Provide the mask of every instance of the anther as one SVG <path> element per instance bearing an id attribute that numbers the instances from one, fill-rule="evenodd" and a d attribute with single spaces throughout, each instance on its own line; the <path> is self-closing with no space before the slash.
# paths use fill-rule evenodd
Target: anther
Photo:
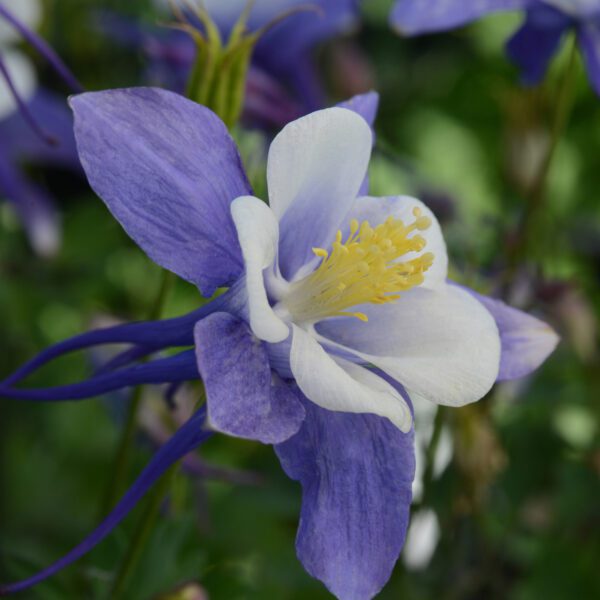
<path id="1" fill-rule="evenodd" d="M 363 261 L 362 261 L 357 264 L 357 271 L 362 275 L 366 275 L 370 272 L 370 268 L 367 262 Z"/>
<path id="2" fill-rule="evenodd" d="M 422 214 L 421 208 L 415 207 L 412 212 L 416 220 L 407 226 L 402 220 L 391 216 L 374 228 L 366 221 L 352 220 L 349 225 L 349 234 L 344 241 L 341 230 L 337 231 L 330 252 L 322 248 L 313 247 L 312 252 L 323 260 L 314 273 L 295 285 L 298 293 L 290 296 L 285 302 L 290 313 L 300 320 L 313 321 L 336 316 L 352 316 L 366 323 L 369 318 L 363 313 L 345 311 L 349 308 L 368 303 L 382 305 L 397 300 L 401 294 L 424 281 L 423 273 L 429 269 L 433 261 L 433 255 L 429 253 L 406 259 L 401 263 L 402 257 L 415 252 L 420 253 L 426 245 L 426 240 L 420 235 L 411 235 L 417 230 L 423 230 L 430 226 L 431 220 Z"/>
<path id="3" fill-rule="evenodd" d="M 417 219 L 416 224 L 417 229 L 422 231 L 428 229 L 431 225 L 431 219 L 426 216 L 422 216 Z"/>

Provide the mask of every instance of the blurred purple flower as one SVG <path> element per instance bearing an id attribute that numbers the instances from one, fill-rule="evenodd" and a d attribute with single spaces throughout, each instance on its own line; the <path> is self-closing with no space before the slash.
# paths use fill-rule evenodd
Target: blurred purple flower
<path id="1" fill-rule="evenodd" d="M 122 519 L 163 470 L 197 446 L 212 430 L 273 445 L 286 473 L 304 487 L 296 552 L 307 570 L 341 599 L 370 599 L 386 584 L 402 547 L 407 528 L 414 468 L 414 443 L 411 399 L 457 406 L 480 399 L 497 380 L 521 376 L 538 367 L 554 348 L 558 338 L 548 326 L 512 308 L 447 283 L 447 257 L 441 230 L 431 212 L 417 200 L 405 197 L 372 198 L 366 195 L 365 177 L 372 146 L 371 124 L 379 100 L 374 93 L 356 97 L 341 107 L 315 112 L 288 125 L 272 142 L 267 167 L 270 207 L 253 196 L 237 150 L 223 123 L 211 111 L 170 92 L 145 87 L 80 95 L 72 100 L 80 156 L 90 183 L 129 234 L 159 264 L 198 286 L 205 297 L 228 285 L 230 289 L 193 313 L 171 320 L 128 324 L 84 334 L 48 348 L 1 384 L 0 394 L 17 399 L 43 401 L 80 399 L 140 383 L 169 383 L 202 378 L 208 403 L 158 453 L 116 509 L 92 536 L 55 564 L 27 581 L 0 588 L 0 594 L 25 589 L 56 572 L 89 550 Z M 67 352 L 108 342 L 133 344 L 97 375 L 81 383 L 46 389 L 18 389 L 13 386 L 41 365 Z M 131 364 L 166 347 L 196 347 L 140 364 Z"/>
<path id="2" fill-rule="evenodd" d="M 4 196 L 13 203 L 16 211 L 26 230 L 33 249 L 42 256 L 51 256 L 57 251 L 60 241 L 60 229 L 59 218 L 52 200 L 45 190 L 29 180 L 20 165 L 56 167 L 79 171 L 80 167 L 73 134 L 73 121 L 64 99 L 53 93 L 39 89 L 27 104 L 29 111 L 35 116 L 36 120 L 57 143 L 50 145 L 33 130 L 20 111 L 13 112 L 0 122 L 0 196 Z"/>
<path id="3" fill-rule="evenodd" d="M 253 65 L 274 80 L 282 83 L 291 90 L 295 99 L 300 101 L 304 113 L 323 107 L 324 95 L 316 71 L 312 54 L 317 44 L 349 30 L 356 25 L 358 18 L 359 0 L 274 0 L 258 0 L 251 13 L 248 25 L 250 30 L 255 30 L 266 25 L 286 12 L 300 6 L 317 7 L 317 11 L 312 10 L 291 15 L 268 31 L 258 43 L 253 58 Z M 236 0 L 225 3 L 220 0 L 209 0 L 206 5 L 209 12 L 224 33 L 228 34 L 246 3 L 244 0 Z"/>
<path id="4" fill-rule="evenodd" d="M 590 82 L 596 93 L 600 95 L 600 2 L 596 0 L 482 0 L 470 2 L 463 0 L 397 0 L 390 17 L 392 25 L 399 33 L 409 36 L 436 32 L 458 27 L 494 12 L 514 10 L 526 10 L 526 16 L 524 24 L 507 43 L 508 55 L 522 71 L 523 81 L 528 84 L 536 84 L 543 78 L 550 60 L 557 50 L 562 39 L 567 32 L 573 30 L 577 35 L 579 46 L 585 61 Z"/>
<path id="5" fill-rule="evenodd" d="M 59 221 L 52 202 L 46 192 L 28 179 L 20 168 L 21 164 L 57 166 L 78 169 L 79 165 L 72 128 L 72 118 L 63 99 L 49 92 L 36 90 L 35 75 L 29 62 L 8 45 L 15 41 L 16 35 L 24 39 L 42 54 L 66 82 L 76 90 L 81 92 L 81 87 L 51 48 L 0 2 L 0 108 L 0 194 L 14 204 L 15 210 L 24 225 L 32 246 L 40 255 L 47 256 L 55 253 L 59 244 Z M 27 9 L 28 2 L 24 2 L 17 7 L 24 14 L 35 20 L 35 3 Z"/>
<path id="6" fill-rule="evenodd" d="M 244 113 L 244 121 L 251 125 L 274 129 L 324 105 L 324 93 L 315 68 L 313 52 L 318 44 L 351 29 L 358 20 L 358 0 L 257 0 L 248 20 L 248 29 L 254 32 L 289 11 L 301 6 L 308 7 L 306 11 L 293 14 L 275 25 L 263 35 L 255 49 L 248 77 Z M 154 85 L 165 85 L 174 91 L 183 92 L 196 56 L 195 44 L 189 35 L 181 31 L 167 31 L 135 24 L 105 12 L 99 20 L 100 26 L 109 35 L 125 44 L 142 47 L 151 60 L 149 79 Z M 204 3 L 211 17 L 219 27 L 222 37 L 226 39 L 247 3 L 241 0 L 209 0 Z"/>

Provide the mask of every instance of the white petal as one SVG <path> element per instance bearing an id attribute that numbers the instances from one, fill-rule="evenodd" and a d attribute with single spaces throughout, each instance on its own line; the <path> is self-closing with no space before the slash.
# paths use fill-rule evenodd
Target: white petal
<path id="1" fill-rule="evenodd" d="M 363 323 L 355 319 L 347 318 L 318 324 L 317 331 L 326 339 L 336 342 L 367 362 L 374 364 L 403 385 L 413 400 L 417 395 L 441 405 L 460 406 L 479 400 L 489 391 L 498 376 L 500 359 L 500 338 L 496 324 L 490 313 L 472 296 L 458 287 L 446 285 L 433 290 L 421 287 L 408 291 L 396 302 L 380 306 L 364 305 L 359 308 L 368 315 L 369 323 Z"/>
<path id="2" fill-rule="evenodd" d="M 293 324 L 293 334 L 290 358 L 291 370 L 299 387 L 309 400 L 327 410 L 354 413 L 368 413 L 386 417 L 403 432 L 409 431 L 412 425 L 412 417 L 407 403 L 397 391 L 383 379 L 367 369 L 338 357 L 334 360 L 310 334 Z"/>
<path id="3" fill-rule="evenodd" d="M 312 113 L 287 125 L 273 141 L 269 150 L 267 172 L 270 204 L 280 223 L 281 238 L 280 259 L 283 275 L 289 278 L 312 257 L 312 247 L 329 247 L 356 197 L 366 174 L 372 146 L 372 132 L 366 121 L 356 113 L 347 109 L 335 107 Z"/>
<path id="4" fill-rule="evenodd" d="M 436 452 L 433 463 L 433 477 L 436 479 L 442 475 L 451 462 L 454 454 L 454 443 L 449 427 L 442 428 Z"/>
<path id="5" fill-rule="evenodd" d="M 406 225 L 415 221 L 413 213 L 414 208 L 420 209 L 421 213 L 430 219 L 431 225 L 427 230 L 416 232 L 425 239 L 426 245 L 423 252 L 431 252 L 434 256 L 434 261 L 431 267 L 425 274 L 425 280 L 422 285 L 426 287 L 435 287 L 446 282 L 448 267 L 448 259 L 446 246 L 439 223 L 430 209 L 418 199 L 406 196 L 376 197 L 365 196 L 357 198 L 348 219 L 356 219 L 360 222 L 367 221 L 373 226 L 383 223 L 389 216 L 402 220 Z M 417 253 L 411 252 L 399 259 L 405 261 L 416 257 Z"/>
<path id="6" fill-rule="evenodd" d="M 425 568 L 429 564 L 437 546 L 440 538 L 440 529 L 438 520 L 436 514 L 433 510 L 428 509 L 416 513 L 412 518 L 409 529 L 405 546 L 402 554 L 404 562 L 409 569 L 418 570 Z"/>
<path id="7" fill-rule="evenodd" d="M 35 72 L 31 61 L 25 56 L 19 52 L 15 51 L 8 51 L 2 53 L 2 59 L 11 77 L 13 83 L 20 97 L 26 101 L 33 96 L 37 82 Z M 5 79 L 0 76 L 0 120 L 6 117 L 17 110 L 17 105 Z"/>
<path id="8" fill-rule="evenodd" d="M 234 200 L 231 205 L 231 212 L 236 228 L 245 263 L 246 279 L 249 307 L 249 318 L 251 329 L 258 338 L 268 342 L 275 343 L 280 342 L 287 338 L 289 334 L 288 326 L 276 315 L 269 304 L 264 281 L 264 270 L 274 265 L 277 252 L 278 236 L 278 223 L 271 209 L 263 202 L 257 198 L 250 196 L 243 196 Z"/>

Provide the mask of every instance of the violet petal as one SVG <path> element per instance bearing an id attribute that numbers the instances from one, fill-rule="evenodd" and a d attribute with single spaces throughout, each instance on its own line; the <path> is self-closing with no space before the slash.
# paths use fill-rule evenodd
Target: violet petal
<path id="1" fill-rule="evenodd" d="M 62 341 L 47 348 L 24 364 L 0 384 L 4 387 L 13 386 L 38 369 L 49 362 L 65 354 L 103 344 L 133 344 L 145 346 L 149 349 L 147 353 L 171 346 L 193 346 L 193 327 L 198 320 L 216 310 L 228 296 L 227 294 L 186 315 L 180 317 L 158 321 L 136 322 L 90 331 Z"/>
<path id="2" fill-rule="evenodd" d="M 253 336 L 248 326 L 238 318 L 226 313 L 216 313 L 198 322 L 195 329 L 196 349 L 199 370 L 205 385 L 210 425 L 221 432 L 239 437 L 256 440 L 266 443 L 278 443 L 287 439 L 298 431 L 304 418 L 305 412 L 296 392 L 271 371 L 265 345 Z"/>
<path id="3" fill-rule="evenodd" d="M 327 411 L 305 400 L 306 418 L 298 434 L 276 447 L 276 452 L 287 475 L 301 483 L 303 490 L 302 510 L 296 544 L 298 556 L 309 573 L 324 582 L 330 591 L 343 600 L 366 600 L 375 596 L 388 580 L 403 545 L 408 524 L 412 482 L 415 468 L 413 431 L 404 435 L 386 419 L 372 415 L 351 414 Z"/>
<path id="4" fill-rule="evenodd" d="M 500 369 L 498 377 L 498 381 L 517 379 L 530 374 L 542 364 L 554 350 L 559 341 L 559 337 L 550 326 L 538 319 L 524 312 L 509 306 L 500 300 L 494 299 L 477 293 L 467 288 L 464 288 L 477 298 L 493 316 L 497 324 L 501 339 L 501 350 Z"/>
<path id="5" fill-rule="evenodd" d="M 459 27 L 493 12 L 526 8 L 533 0 L 480 0 L 476 1 L 458 0 L 397 0 L 391 12 L 390 19 L 392 26 L 400 33 L 408 36 L 447 30 Z"/>
<path id="6" fill-rule="evenodd" d="M 600 95 L 600 20 L 585 23 L 580 26 L 579 31 L 579 42 L 582 54 L 584 59 L 589 80 L 596 94 Z"/>
<path id="7" fill-rule="evenodd" d="M 0 386 L 0 396 L 17 400 L 23 400 L 44 402 L 78 400 L 89 398 L 127 387 L 144 384 L 159 384 L 198 379 L 198 372 L 193 352 L 189 350 L 176 355 L 151 361 L 146 363 L 94 376 L 85 381 L 67 385 L 44 388 L 9 388 L 4 385 Z"/>
<path id="8" fill-rule="evenodd" d="M 252 193 L 235 144 L 221 120 L 210 110 L 171 92 L 153 88 L 132 88 L 84 94 L 71 98 L 71 104 L 75 113 L 75 133 L 81 160 L 91 185 L 129 234 L 155 262 L 199 286 L 205 296 L 211 296 L 217 287 L 229 284 L 242 274 L 243 266 L 237 237 L 228 206 L 235 198 Z"/>
<path id="9" fill-rule="evenodd" d="M 508 42 L 506 47 L 509 57 L 521 70 L 524 83 L 534 85 L 540 82 L 544 76 L 549 62 L 557 50 L 563 36 L 572 22 L 560 12 L 548 6 L 540 6 L 529 10 L 524 24 Z"/>

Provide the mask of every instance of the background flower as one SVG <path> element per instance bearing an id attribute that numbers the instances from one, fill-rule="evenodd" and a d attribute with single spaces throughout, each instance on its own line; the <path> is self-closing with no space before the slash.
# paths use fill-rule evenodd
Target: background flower
<path id="1" fill-rule="evenodd" d="M 269 28 L 261 37 L 254 52 L 247 82 L 244 115 L 245 123 L 270 130 L 279 128 L 286 123 L 325 104 L 326 94 L 315 63 L 318 46 L 328 41 L 347 34 L 359 26 L 359 6 L 357 0 L 318 0 L 312 3 L 306 3 L 299 0 L 261 0 L 255 3 L 248 20 L 248 31 L 257 31 L 265 26 Z M 130 47 L 142 48 L 149 58 L 148 79 L 153 84 L 165 85 L 176 91 L 183 92 L 196 56 L 196 48 L 193 40 L 187 33 L 132 22 L 116 14 L 103 13 L 99 25 L 106 34 Z M 235 0 L 231 2 L 211 1 L 204 4 L 218 28 L 225 42 L 245 5 L 243 1 Z M 171 5 L 163 0 L 158 0 L 155 4 L 165 19 L 173 18 Z M 193 24 L 196 18 L 189 12 L 185 14 Z"/>
<path id="2" fill-rule="evenodd" d="M 0 60 L 5 70 L 4 77 L 0 77 L 0 196 L 5 196 L 13 205 L 27 232 L 31 245 L 40 255 L 48 257 L 56 254 L 60 243 L 60 221 L 53 203 L 45 188 L 29 180 L 21 165 L 40 165 L 78 170 L 79 166 L 72 131 L 72 120 L 67 108 L 65 100 L 56 94 L 39 88 L 33 63 L 16 46 L 22 34 L 5 16 L 0 14 Z M 16 4 L 2 0 L 2 5 L 27 28 L 36 29 L 41 18 L 41 7 L 37 0 L 25 0 Z"/>
<path id="3" fill-rule="evenodd" d="M 489 14 L 509 10 L 525 9 L 526 13 L 525 23 L 507 43 L 507 54 L 521 70 L 524 82 L 530 84 L 537 84 L 543 79 L 549 62 L 559 47 L 560 43 L 569 31 L 574 31 L 586 64 L 589 80 L 596 93 L 600 95 L 600 8 L 595 0 L 486 0 L 476 3 L 464 3 L 459 0 L 434 0 L 430 3 L 419 0 L 397 0 L 390 17 L 392 25 L 402 34 L 411 35 L 436 32 L 460 26 Z"/>

